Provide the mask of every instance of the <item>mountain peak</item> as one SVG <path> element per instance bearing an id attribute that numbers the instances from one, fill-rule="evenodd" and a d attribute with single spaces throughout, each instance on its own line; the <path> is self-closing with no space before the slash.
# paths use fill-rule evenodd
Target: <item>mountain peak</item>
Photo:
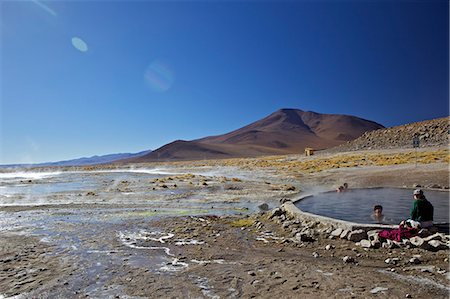
<path id="1" fill-rule="evenodd" d="M 303 110 L 292 108 L 282 108 L 274 112 L 277 113 L 283 113 L 298 112 L 304 112 Z"/>
<path id="2" fill-rule="evenodd" d="M 161 159 L 168 160 L 175 160 L 208 159 L 280 154 L 301 153 L 305 147 L 312 147 L 318 149 L 323 149 L 335 146 L 358 137 L 367 131 L 378 129 L 384 127 L 374 122 L 365 120 L 354 116 L 331 114 L 323 114 L 291 108 L 284 108 L 276 111 L 271 114 L 244 127 L 222 135 L 207 137 L 191 141 L 175 141 L 164 146 L 147 155 L 134 160 L 135 162 L 153 161 Z"/>

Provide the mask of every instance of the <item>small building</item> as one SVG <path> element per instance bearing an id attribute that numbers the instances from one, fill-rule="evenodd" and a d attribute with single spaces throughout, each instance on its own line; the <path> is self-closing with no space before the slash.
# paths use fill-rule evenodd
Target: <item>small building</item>
<path id="1" fill-rule="evenodd" d="M 305 154 L 306 156 L 310 156 L 314 155 L 314 149 L 312 148 L 305 148 Z"/>

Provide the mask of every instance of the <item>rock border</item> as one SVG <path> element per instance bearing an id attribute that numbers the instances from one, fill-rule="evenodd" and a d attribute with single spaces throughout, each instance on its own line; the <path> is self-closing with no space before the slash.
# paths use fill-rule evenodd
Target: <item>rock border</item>
<path id="1" fill-rule="evenodd" d="M 404 239 L 400 242 L 385 239 L 378 237 L 378 232 L 385 229 L 393 229 L 399 227 L 395 225 L 369 224 L 364 224 L 346 221 L 318 215 L 302 211 L 294 203 L 300 200 L 313 196 L 314 195 L 305 195 L 295 201 L 285 200 L 281 206 L 268 212 L 269 218 L 275 220 L 287 231 L 292 230 L 293 237 L 294 241 L 305 242 L 314 242 L 319 235 L 326 238 L 333 239 L 339 238 L 348 240 L 364 248 L 394 248 L 398 247 L 413 248 L 418 248 L 431 251 L 448 250 L 450 247 L 450 235 L 446 235 L 442 233 L 434 233 L 426 229 L 419 230 L 419 235 L 410 239 Z"/>

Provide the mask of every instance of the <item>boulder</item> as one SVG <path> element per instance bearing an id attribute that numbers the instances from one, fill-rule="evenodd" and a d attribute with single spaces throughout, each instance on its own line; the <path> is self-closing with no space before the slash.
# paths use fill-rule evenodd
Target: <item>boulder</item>
<path id="1" fill-rule="evenodd" d="M 378 234 L 380 230 L 372 230 L 367 232 L 368 239 L 372 241 L 378 241 L 379 239 L 379 238 Z"/>
<path id="2" fill-rule="evenodd" d="M 358 242 L 362 240 L 367 238 L 367 233 L 363 230 L 360 229 L 360 230 L 351 231 L 348 235 L 348 240 L 354 242 Z"/>
<path id="3" fill-rule="evenodd" d="M 424 239 L 418 236 L 414 236 L 416 237 L 413 237 L 409 239 L 411 244 L 416 247 L 419 247 L 420 248 L 424 242 Z"/>
<path id="4" fill-rule="evenodd" d="M 263 203 L 263 204 L 258 205 L 258 208 L 262 211 L 268 211 L 269 209 L 269 207 L 267 203 Z"/>
<path id="5" fill-rule="evenodd" d="M 428 250 L 432 251 L 436 251 L 448 249 L 448 246 L 444 243 L 438 240 L 432 240 L 428 242 Z"/>
<path id="6" fill-rule="evenodd" d="M 314 242 L 315 240 L 311 235 L 304 233 L 297 233 L 295 237 L 298 240 L 304 242 Z"/>
<path id="7" fill-rule="evenodd" d="M 435 233 L 435 234 L 428 236 L 422 239 L 426 242 L 428 242 L 434 240 L 442 241 L 445 240 L 445 235 L 441 233 Z"/>
<path id="8" fill-rule="evenodd" d="M 386 240 L 383 244 L 382 242 L 382 247 L 385 248 L 386 248 L 390 249 L 399 247 L 398 243 L 391 240 L 387 239 Z"/>
<path id="9" fill-rule="evenodd" d="M 350 231 L 348 230 L 343 230 L 343 231 L 340 236 L 341 239 L 345 239 Z"/>
<path id="10" fill-rule="evenodd" d="M 360 241 L 360 246 L 364 248 L 370 248 L 372 245 L 370 240 L 367 240 L 365 239 Z"/>
<path id="11" fill-rule="evenodd" d="M 342 234 L 343 230 L 340 228 L 338 228 L 336 229 L 331 232 L 331 236 L 334 237 L 338 237 Z"/>
<path id="12" fill-rule="evenodd" d="M 350 256 L 344 256 L 343 258 L 343 262 L 346 263 L 351 263 L 355 262 L 354 258 Z"/>
<path id="13" fill-rule="evenodd" d="M 390 264 L 397 265 L 399 263 L 400 259 L 398 258 L 387 258 L 385 261 L 386 264 Z"/>
<path id="14" fill-rule="evenodd" d="M 418 236 L 422 238 L 423 238 L 427 237 L 431 235 L 431 233 L 428 229 L 424 228 L 420 230 L 419 229 Z"/>
<path id="15" fill-rule="evenodd" d="M 269 219 L 271 219 L 275 217 L 281 216 L 284 212 L 280 208 L 277 208 L 273 209 L 270 216 L 269 215 Z"/>
<path id="16" fill-rule="evenodd" d="M 381 242 L 378 240 L 374 240 L 370 241 L 371 243 L 371 247 L 376 248 L 380 248 L 381 246 Z"/>

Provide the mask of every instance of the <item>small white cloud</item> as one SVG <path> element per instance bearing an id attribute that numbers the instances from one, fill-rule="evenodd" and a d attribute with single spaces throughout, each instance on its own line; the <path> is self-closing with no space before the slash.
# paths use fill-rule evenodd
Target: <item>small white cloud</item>
<path id="1" fill-rule="evenodd" d="M 71 41 L 72 41 L 72 45 L 78 50 L 82 52 L 86 52 L 88 51 L 88 47 L 86 43 L 81 38 L 77 37 L 73 37 Z"/>

